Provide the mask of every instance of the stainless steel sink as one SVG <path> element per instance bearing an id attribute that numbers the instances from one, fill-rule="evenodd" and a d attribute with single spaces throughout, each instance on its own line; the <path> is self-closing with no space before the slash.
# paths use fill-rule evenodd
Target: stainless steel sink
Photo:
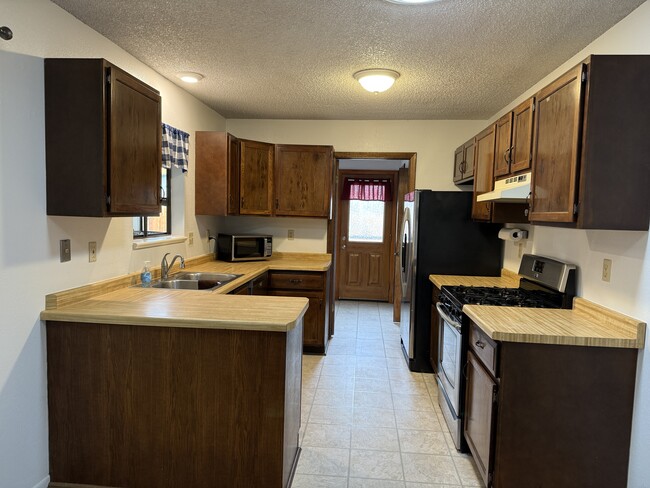
<path id="1" fill-rule="evenodd" d="M 153 288 L 179 289 L 188 290 L 212 290 L 222 286 L 242 276 L 241 274 L 214 273 L 200 272 L 182 272 L 174 275 L 165 280 L 154 282 L 149 286 Z"/>

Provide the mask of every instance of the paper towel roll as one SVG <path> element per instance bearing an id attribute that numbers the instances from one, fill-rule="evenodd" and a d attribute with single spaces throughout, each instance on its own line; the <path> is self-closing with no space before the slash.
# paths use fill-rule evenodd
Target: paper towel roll
<path id="1" fill-rule="evenodd" d="M 498 236 L 501 240 L 508 241 L 518 242 L 522 240 L 527 238 L 528 232 L 525 230 L 514 228 L 515 229 L 504 228 L 499 231 Z"/>

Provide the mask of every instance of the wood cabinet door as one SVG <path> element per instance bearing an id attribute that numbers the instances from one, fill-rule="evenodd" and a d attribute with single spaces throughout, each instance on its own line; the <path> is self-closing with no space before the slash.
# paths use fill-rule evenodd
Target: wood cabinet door
<path id="1" fill-rule="evenodd" d="M 511 170 L 511 157 L 512 149 L 511 144 L 512 140 L 513 112 L 509 112 L 500 118 L 496 123 L 496 144 L 494 160 L 494 177 L 505 176 L 509 174 Z"/>
<path id="2" fill-rule="evenodd" d="M 468 354 L 467 370 L 466 405 L 464 425 L 464 434 L 474 458 L 477 467 L 484 481 L 486 486 L 490 486 L 488 480 L 493 464 L 494 427 L 496 407 L 496 396 L 497 386 L 495 382 L 470 350 Z"/>
<path id="3" fill-rule="evenodd" d="M 513 111 L 512 148 L 510 153 L 511 169 L 511 173 L 514 173 L 530 169 L 532 160 L 533 119 L 535 98 L 533 97 L 518 105 Z"/>
<path id="4" fill-rule="evenodd" d="M 476 150 L 474 184 L 474 194 L 472 210 L 472 218 L 476 220 L 489 221 L 491 216 L 492 202 L 476 202 L 477 196 L 493 190 L 493 174 L 495 153 L 496 131 L 496 124 L 492 125 L 476 136 Z"/>
<path id="5" fill-rule="evenodd" d="M 460 182 L 463 178 L 463 173 L 462 168 L 463 170 L 464 154 L 464 146 L 459 146 L 456 150 L 454 154 L 454 163 L 453 182 Z"/>
<path id="6" fill-rule="evenodd" d="M 268 291 L 268 296 L 303 297 L 309 299 L 309 306 L 304 316 L 303 327 L 303 345 L 322 348 L 326 345 L 325 314 L 325 305 L 323 296 L 323 292 L 295 290 L 278 290 L 272 289 Z"/>
<path id="7" fill-rule="evenodd" d="M 227 138 L 228 151 L 227 155 L 228 175 L 228 198 L 227 211 L 228 215 L 239 215 L 240 193 L 240 144 L 239 139 L 228 133 Z"/>
<path id="8" fill-rule="evenodd" d="M 241 215 L 272 215 L 273 179 L 274 145 L 260 142 L 245 140 L 240 140 L 240 205 L 239 210 Z"/>
<path id="9" fill-rule="evenodd" d="M 463 180 L 475 176 L 475 144 L 476 140 L 474 138 L 463 145 L 464 150 L 463 175 Z"/>
<path id="10" fill-rule="evenodd" d="M 534 133 L 532 192 L 530 220 L 542 222 L 574 222 L 576 213 L 577 183 L 579 171 L 579 153 L 581 134 L 581 120 L 584 85 L 583 75 L 586 71 L 586 66 L 582 64 L 567 73 L 539 92 L 536 96 L 535 127 Z"/>
<path id="11" fill-rule="evenodd" d="M 110 200 L 108 206 L 110 214 L 146 215 L 158 215 L 160 211 L 160 196 L 162 155 L 161 100 L 159 95 L 138 80 L 115 66 L 108 66 L 107 74 L 110 86 L 108 92 L 109 100 L 108 155 L 108 183 L 107 194 Z"/>
<path id="12" fill-rule="evenodd" d="M 331 200 L 332 146 L 275 145 L 275 215 L 282 216 L 329 217 L 329 209 Z"/>

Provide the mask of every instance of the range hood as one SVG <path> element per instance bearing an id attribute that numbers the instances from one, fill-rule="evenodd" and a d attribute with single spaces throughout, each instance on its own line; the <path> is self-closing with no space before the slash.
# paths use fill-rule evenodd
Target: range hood
<path id="1" fill-rule="evenodd" d="M 524 203 L 527 199 L 531 191 L 531 172 L 526 173 L 503 179 L 495 181 L 495 190 L 477 196 L 477 201 L 481 202 L 485 201 L 489 201 L 509 203 Z"/>

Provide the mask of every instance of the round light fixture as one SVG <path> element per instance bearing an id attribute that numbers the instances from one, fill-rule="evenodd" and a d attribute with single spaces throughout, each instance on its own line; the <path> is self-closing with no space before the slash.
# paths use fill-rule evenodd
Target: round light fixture
<path id="1" fill-rule="evenodd" d="M 183 81 L 189 83 L 196 83 L 203 79 L 204 77 L 202 74 L 193 72 L 180 72 L 175 75 Z"/>
<path id="2" fill-rule="evenodd" d="M 364 69 L 353 74 L 354 78 L 361 84 L 363 88 L 370 92 L 377 93 L 383 92 L 389 89 L 400 75 L 397 71 L 386 69 Z"/>
<path id="3" fill-rule="evenodd" d="M 397 4 L 410 5 L 415 5 L 433 3 L 440 1 L 441 0 L 386 0 L 386 1 Z"/>

